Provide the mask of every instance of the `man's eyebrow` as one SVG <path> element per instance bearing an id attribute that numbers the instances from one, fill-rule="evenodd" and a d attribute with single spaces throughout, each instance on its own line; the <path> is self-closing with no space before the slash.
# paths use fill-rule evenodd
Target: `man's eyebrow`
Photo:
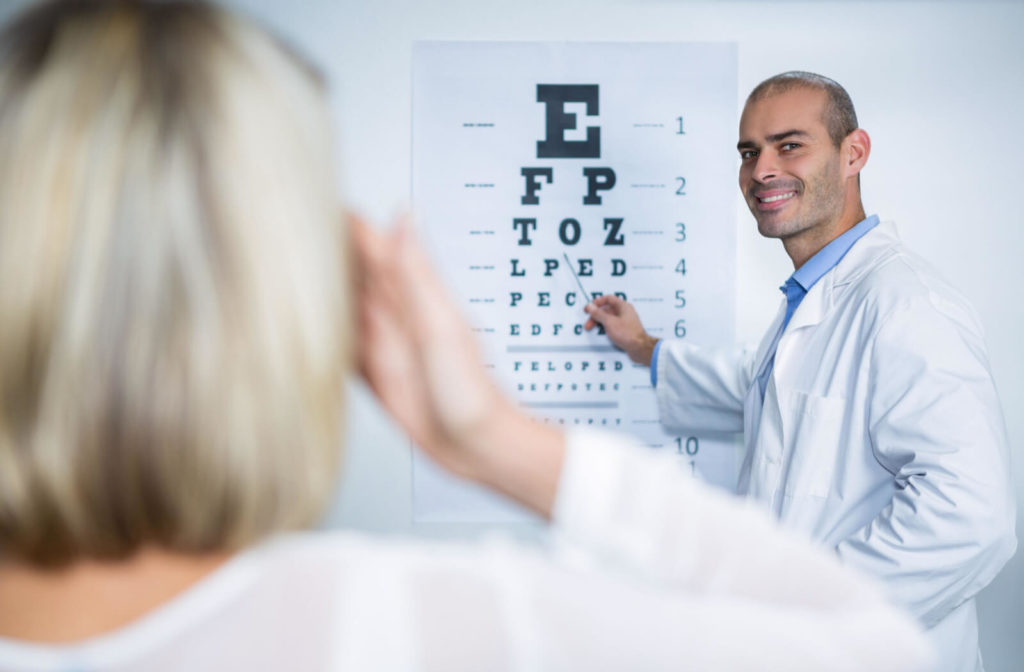
<path id="1" fill-rule="evenodd" d="M 778 142 L 791 137 L 811 137 L 808 132 L 797 129 L 791 129 L 785 131 L 767 136 L 766 140 L 769 144 Z M 737 150 L 752 149 L 756 149 L 758 144 L 751 140 L 742 140 L 737 145 Z"/>
<path id="2" fill-rule="evenodd" d="M 770 143 L 775 143 L 794 136 L 801 137 L 810 137 L 808 133 L 804 131 L 796 129 L 791 129 L 789 130 L 767 136 L 766 140 Z"/>

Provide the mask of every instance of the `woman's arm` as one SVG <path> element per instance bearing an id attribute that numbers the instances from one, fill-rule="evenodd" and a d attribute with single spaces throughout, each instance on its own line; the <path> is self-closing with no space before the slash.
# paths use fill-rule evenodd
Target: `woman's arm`
<path id="1" fill-rule="evenodd" d="M 715 665 L 704 669 L 803 669 L 916 669 L 929 653 L 914 622 L 888 604 L 873 583 L 842 567 L 832 554 L 778 528 L 766 514 L 697 482 L 669 455 L 651 452 L 609 432 L 574 431 L 567 434 L 532 421 L 499 392 L 485 373 L 472 335 L 407 228 L 384 236 L 355 221 L 353 231 L 361 263 L 359 279 L 362 327 L 361 371 L 375 393 L 418 445 L 448 470 L 502 492 L 551 520 L 562 549 L 602 568 L 600 572 L 565 575 L 556 583 L 576 588 L 535 589 L 552 570 L 542 563 L 532 570 L 510 572 L 533 585 L 522 590 L 533 595 L 531 606 L 517 600 L 528 623 L 549 622 L 549 615 L 567 611 L 577 614 L 571 623 L 556 619 L 541 629 L 549 647 L 574 649 L 561 652 L 575 661 L 589 652 L 608 663 L 617 647 L 646 640 L 645 650 L 660 667 L 676 659 L 682 668 L 702 669 L 687 652 Z M 616 567 L 640 583 L 620 581 L 606 572 Z M 635 648 L 625 659 L 637 661 Z"/>

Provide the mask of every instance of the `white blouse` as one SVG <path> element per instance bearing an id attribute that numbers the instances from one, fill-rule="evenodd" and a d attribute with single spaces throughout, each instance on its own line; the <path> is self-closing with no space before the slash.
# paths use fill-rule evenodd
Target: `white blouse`
<path id="1" fill-rule="evenodd" d="M 842 567 L 832 555 L 780 530 L 766 515 L 694 481 L 672 457 L 629 445 L 624 437 L 591 431 L 571 432 L 553 520 L 554 546 L 546 551 L 498 539 L 472 544 L 439 544 L 340 532 L 285 535 L 239 555 L 176 598 L 136 622 L 114 632 L 70 645 L 46 646 L 0 639 L 0 670 L 72 672 L 140 670 L 335 670 L 538 671 L 551 670 L 624 671 L 661 670 L 907 671 L 927 669 L 932 657 L 916 623 L 885 601 L 876 584 Z"/>

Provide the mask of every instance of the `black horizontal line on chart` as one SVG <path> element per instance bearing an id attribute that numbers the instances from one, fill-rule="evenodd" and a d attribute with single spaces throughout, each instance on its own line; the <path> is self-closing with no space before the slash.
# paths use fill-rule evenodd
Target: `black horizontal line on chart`
<path id="1" fill-rule="evenodd" d="M 492 122 L 463 122 L 461 127 L 468 128 L 492 128 L 496 125 Z"/>
<path id="2" fill-rule="evenodd" d="M 475 332 L 491 333 L 495 333 L 495 329 L 493 328 L 472 328 L 472 331 Z"/>
<path id="3" fill-rule="evenodd" d="M 665 266 L 657 265 L 641 265 L 637 266 L 630 267 L 634 270 L 663 270 Z"/>
<path id="4" fill-rule="evenodd" d="M 650 368 L 646 365 L 636 363 L 632 363 L 632 367 L 636 369 L 645 369 Z"/>
<path id="5" fill-rule="evenodd" d="M 651 385 L 634 385 L 633 384 L 632 389 L 636 390 L 641 389 L 653 389 Z"/>
<path id="6" fill-rule="evenodd" d="M 656 298 L 643 297 L 639 298 L 633 298 L 633 302 L 637 303 L 638 302 L 664 302 L 664 298 Z"/>
<path id="7" fill-rule="evenodd" d="M 665 232 L 660 230 L 635 230 L 630 233 L 637 235 L 664 235 Z"/>
<path id="8" fill-rule="evenodd" d="M 492 303 L 496 302 L 494 298 L 470 298 L 469 301 L 471 303 Z"/>
<path id="9" fill-rule="evenodd" d="M 490 265 L 486 265 L 482 266 L 478 265 L 471 265 L 468 270 L 494 270 L 496 266 Z"/>
<path id="10" fill-rule="evenodd" d="M 634 424 L 659 424 L 660 421 L 655 419 L 656 420 L 632 420 L 631 423 Z"/>
<path id="11" fill-rule="evenodd" d="M 584 402 L 520 402 L 520 406 L 527 408 L 560 409 L 617 409 L 619 406 L 618 402 Z"/>
<path id="12" fill-rule="evenodd" d="M 634 123 L 633 126 L 635 128 L 663 128 L 665 124 L 661 123 L 654 123 L 649 122 L 645 123 Z"/>
<path id="13" fill-rule="evenodd" d="M 633 188 L 650 188 L 661 189 L 666 188 L 667 184 L 631 184 L 630 187 Z"/>
<path id="14" fill-rule="evenodd" d="M 469 230 L 470 235 L 494 235 L 496 231 L 490 230 Z"/>
<path id="15" fill-rule="evenodd" d="M 565 353 L 588 352 L 615 352 L 619 349 L 610 345 L 511 345 L 506 347 L 506 353 Z"/>
<path id="16" fill-rule="evenodd" d="M 652 328 L 647 328 L 647 331 L 652 333 L 656 333 L 663 332 L 665 329 L 662 327 L 650 327 Z"/>
<path id="17" fill-rule="evenodd" d="M 492 188 L 496 185 L 493 183 L 466 183 L 463 185 L 467 188 Z"/>
<path id="18" fill-rule="evenodd" d="M 647 447 L 652 448 L 663 448 L 665 444 L 645 444 Z"/>

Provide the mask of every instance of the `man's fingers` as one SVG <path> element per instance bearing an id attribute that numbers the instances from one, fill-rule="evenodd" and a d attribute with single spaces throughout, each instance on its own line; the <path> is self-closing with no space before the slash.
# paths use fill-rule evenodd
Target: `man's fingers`
<path id="1" fill-rule="evenodd" d="M 583 310 L 592 316 L 599 315 L 603 316 L 608 314 L 615 315 L 620 315 L 624 309 L 629 304 L 618 297 L 613 295 L 602 295 L 593 299 Z"/>
<path id="2" fill-rule="evenodd" d="M 612 309 L 617 308 L 624 302 L 618 297 L 613 294 L 606 294 L 594 298 L 592 303 L 597 306 L 604 309 Z"/>
<path id="3" fill-rule="evenodd" d="M 589 331 L 598 324 L 604 324 L 606 319 L 611 315 L 593 304 L 588 304 L 583 310 L 590 316 L 584 325 L 584 329 Z"/>
<path id="4" fill-rule="evenodd" d="M 619 312 L 615 307 L 607 304 L 607 302 L 602 303 L 598 303 L 598 300 L 604 297 L 599 297 L 591 303 L 584 307 L 584 311 L 588 314 L 589 318 L 588 322 L 592 322 L 596 323 L 605 324 L 607 320 L 618 316 Z"/>

